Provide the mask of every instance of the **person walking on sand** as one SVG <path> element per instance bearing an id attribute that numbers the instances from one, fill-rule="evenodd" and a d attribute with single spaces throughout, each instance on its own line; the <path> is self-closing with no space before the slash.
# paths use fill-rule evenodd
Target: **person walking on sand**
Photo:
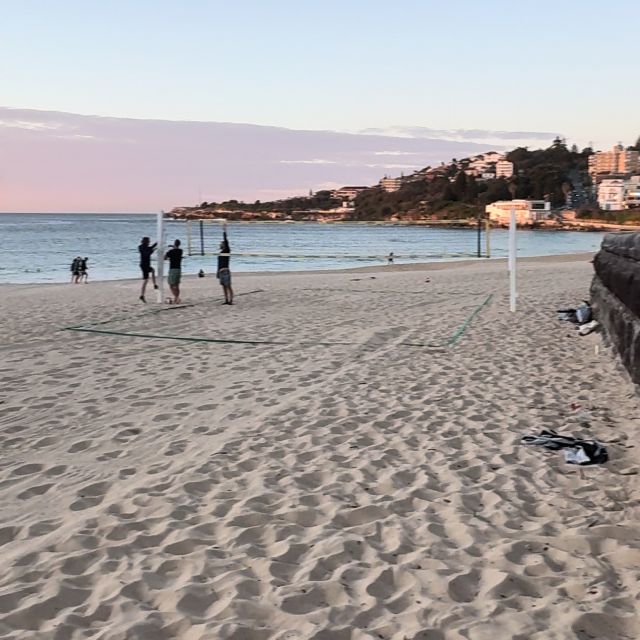
<path id="1" fill-rule="evenodd" d="M 220 253 L 225 255 L 218 255 L 217 271 L 216 275 L 223 289 L 225 300 L 224 305 L 233 305 L 233 292 L 231 284 L 231 274 L 229 266 L 230 262 L 230 247 L 227 235 L 227 226 L 224 222 L 223 229 L 223 239 L 220 245 Z"/>
<path id="2" fill-rule="evenodd" d="M 77 256 L 72 262 L 70 267 L 71 277 L 71 283 L 77 283 L 80 275 L 80 265 L 81 257 Z"/>
<path id="3" fill-rule="evenodd" d="M 138 249 L 140 256 L 140 266 L 142 273 L 142 277 L 143 281 L 139 298 L 142 302 L 146 303 L 145 294 L 148 281 L 150 274 L 153 282 L 154 289 L 158 289 L 158 286 L 156 282 L 155 271 L 151 265 L 151 257 L 156 248 L 157 243 L 152 244 L 151 246 L 149 237 L 143 237 L 139 246 Z"/>
<path id="4" fill-rule="evenodd" d="M 180 293 L 181 267 L 183 256 L 183 252 L 180 246 L 180 240 L 176 239 L 172 247 L 168 250 L 164 256 L 165 260 L 169 260 L 168 284 L 174 297 L 172 302 L 175 304 L 180 304 Z"/>
<path id="5" fill-rule="evenodd" d="M 85 284 L 88 283 L 88 257 L 85 257 L 80 260 L 80 267 L 79 269 L 80 273 L 79 282 L 84 281 Z"/>

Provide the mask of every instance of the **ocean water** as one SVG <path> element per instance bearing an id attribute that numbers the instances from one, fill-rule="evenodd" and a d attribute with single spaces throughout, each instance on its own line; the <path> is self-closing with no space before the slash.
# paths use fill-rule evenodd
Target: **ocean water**
<path id="1" fill-rule="evenodd" d="M 476 230 L 375 224 L 269 223 L 238 223 L 229 223 L 229 237 L 233 253 L 267 253 L 281 256 L 232 257 L 232 268 L 234 272 L 251 271 L 315 270 L 385 264 L 388 253 L 394 252 L 396 264 L 454 259 L 476 255 L 477 235 Z M 0 283 L 67 282 L 70 278 L 70 263 L 77 255 L 89 257 L 89 280 L 125 279 L 139 276 L 137 247 L 142 236 L 149 236 L 155 241 L 156 217 L 152 214 L 0 214 Z M 595 232 L 518 231 L 518 256 L 535 256 L 597 250 L 604 234 Z M 184 272 L 188 274 L 204 270 L 207 274 L 215 271 L 216 259 L 213 255 L 185 257 Z M 491 255 L 495 257 L 507 255 L 508 235 L 507 230 L 492 230 L 491 235 Z M 220 226 L 208 223 L 204 228 L 205 252 L 215 253 L 220 239 Z M 188 229 L 183 221 L 167 221 L 167 240 L 181 239 L 186 250 Z M 200 251 L 199 229 L 194 225 L 193 250 Z M 485 238 L 481 238 L 484 253 Z"/>

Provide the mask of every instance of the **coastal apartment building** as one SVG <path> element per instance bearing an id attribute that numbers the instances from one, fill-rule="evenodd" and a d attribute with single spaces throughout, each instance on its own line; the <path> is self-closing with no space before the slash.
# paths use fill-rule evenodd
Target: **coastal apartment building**
<path id="1" fill-rule="evenodd" d="M 629 179 L 606 179 L 601 181 L 598 186 L 598 204 L 600 209 L 608 211 L 619 211 L 631 208 L 640 207 L 640 175 L 633 176 Z"/>
<path id="2" fill-rule="evenodd" d="M 511 178 L 514 173 L 514 167 L 513 163 L 507 160 L 501 160 L 496 163 L 496 178 Z"/>
<path id="3" fill-rule="evenodd" d="M 349 201 L 353 201 L 357 196 L 361 192 L 366 190 L 370 187 L 364 186 L 345 186 L 341 188 L 333 191 L 331 193 L 332 198 Z"/>
<path id="4" fill-rule="evenodd" d="M 548 219 L 551 211 L 549 202 L 544 200 L 533 200 L 517 199 L 506 201 L 497 201 L 486 206 L 485 211 L 490 221 L 502 225 L 510 225 L 510 220 L 511 210 L 514 209 L 516 214 L 516 221 L 518 225 L 526 225 Z"/>
<path id="5" fill-rule="evenodd" d="M 503 166 L 504 170 L 508 170 L 508 165 L 511 165 L 511 170 L 513 174 L 513 164 L 505 160 L 505 155 L 497 152 L 489 152 L 487 153 L 478 155 L 472 157 L 464 170 L 467 175 L 486 180 L 495 178 L 497 175 L 497 165 L 502 162 L 509 163 Z"/>
<path id="6" fill-rule="evenodd" d="M 632 177 L 627 182 L 627 186 L 625 194 L 625 204 L 628 209 L 633 208 L 640 208 L 640 174 Z"/>
<path id="7" fill-rule="evenodd" d="M 402 178 L 390 178 L 386 176 L 379 181 L 379 185 L 387 192 L 393 192 L 399 190 L 402 184 Z"/>
<path id="8" fill-rule="evenodd" d="M 615 145 L 611 151 L 603 152 L 597 152 L 591 155 L 588 160 L 589 166 L 589 172 L 593 179 L 597 180 L 598 176 L 606 175 L 625 174 L 637 174 L 640 170 L 640 152 L 630 149 L 626 149 L 621 145 Z"/>

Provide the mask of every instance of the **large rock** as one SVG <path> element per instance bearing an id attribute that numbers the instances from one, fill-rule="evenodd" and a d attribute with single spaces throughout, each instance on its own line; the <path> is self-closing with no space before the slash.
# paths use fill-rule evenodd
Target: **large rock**
<path id="1" fill-rule="evenodd" d="M 595 315 L 602 325 L 611 342 L 619 353 L 622 361 L 635 383 L 640 384 L 640 233 L 612 233 L 605 236 L 600 249 L 594 261 L 595 274 L 591 287 L 591 297 Z"/>

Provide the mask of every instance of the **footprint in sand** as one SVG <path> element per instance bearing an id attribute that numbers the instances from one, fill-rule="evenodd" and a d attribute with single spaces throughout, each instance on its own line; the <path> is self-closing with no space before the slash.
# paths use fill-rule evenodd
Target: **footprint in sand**
<path id="1" fill-rule="evenodd" d="M 41 464 L 26 464 L 17 468 L 12 471 L 12 475 L 28 475 L 36 473 L 42 470 L 45 467 Z"/>
<path id="2" fill-rule="evenodd" d="M 103 501 L 104 497 L 111 485 L 109 482 L 98 482 L 81 488 L 77 493 L 78 499 L 69 506 L 70 510 L 75 511 L 79 511 L 98 505 Z"/>
<path id="3" fill-rule="evenodd" d="M 33 448 L 38 449 L 50 446 L 56 444 L 60 439 L 56 437 L 49 436 L 42 438 L 37 441 L 33 444 Z"/>
<path id="4" fill-rule="evenodd" d="M 68 453 L 74 453 L 84 451 L 89 448 L 92 444 L 92 440 L 83 440 L 75 443 L 68 449 Z"/>
<path id="5" fill-rule="evenodd" d="M 114 441 L 122 443 L 126 443 L 130 439 L 140 434 L 142 429 L 133 427 L 135 428 L 128 428 L 121 431 L 116 434 L 113 439 Z"/>
<path id="6" fill-rule="evenodd" d="M 54 485 L 50 483 L 51 484 L 46 484 L 30 487 L 24 491 L 20 493 L 17 497 L 22 500 L 26 500 L 32 497 L 39 496 L 44 494 Z"/>
<path id="7" fill-rule="evenodd" d="M 20 527 L 11 526 L 8 526 L 0 528 L 0 545 L 3 545 L 13 541 L 16 538 L 20 531 Z"/>
<path id="8" fill-rule="evenodd" d="M 43 520 L 43 521 L 35 523 L 30 526 L 28 530 L 28 538 L 38 537 L 41 536 L 46 535 L 57 529 L 60 525 L 60 522 L 55 520 Z"/>
<path id="9" fill-rule="evenodd" d="M 178 440 L 171 443 L 167 448 L 164 453 L 165 456 L 172 456 L 182 454 L 186 450 L 187 444 L 187 440 Z"/>

